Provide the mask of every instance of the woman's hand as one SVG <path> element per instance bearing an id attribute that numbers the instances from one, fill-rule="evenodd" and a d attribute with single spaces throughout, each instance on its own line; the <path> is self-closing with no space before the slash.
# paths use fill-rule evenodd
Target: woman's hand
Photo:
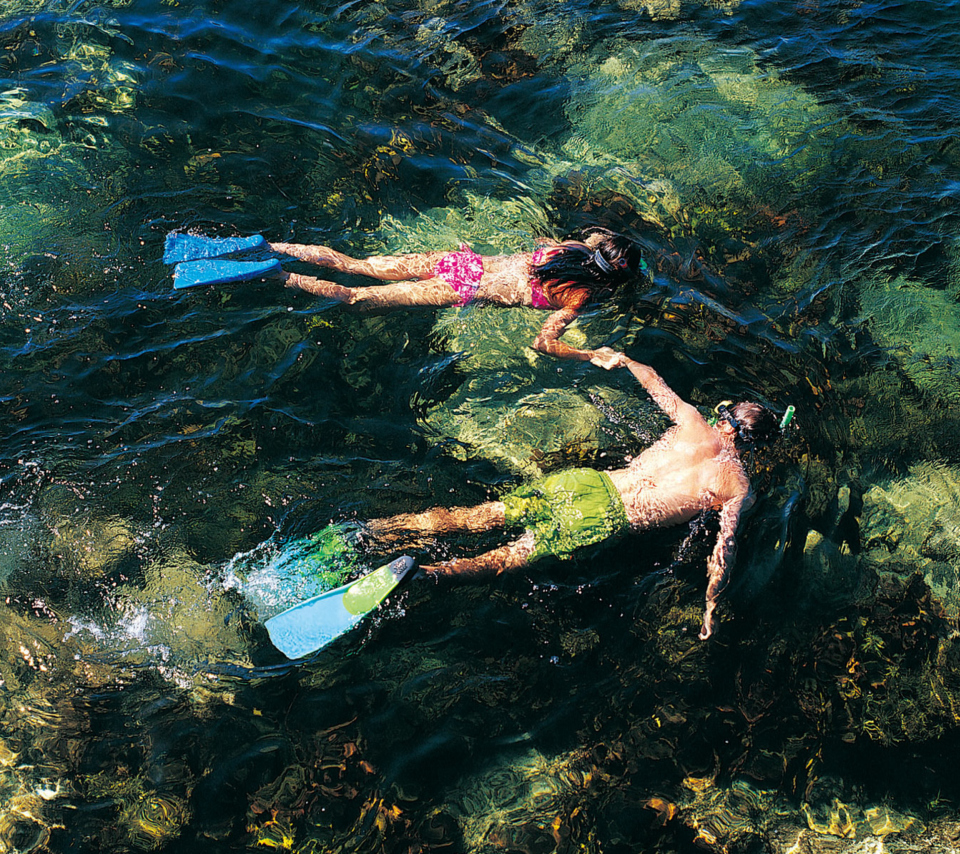
<path id="1" fill-rule="evenodd" d="M 602 347 L 593 351 L 589 360 L 591 364 L 609 370 L 615 368 L 624 366 L 626 363 L 626 358 L 624 354 L 614 350 L 609 347 Z"/>

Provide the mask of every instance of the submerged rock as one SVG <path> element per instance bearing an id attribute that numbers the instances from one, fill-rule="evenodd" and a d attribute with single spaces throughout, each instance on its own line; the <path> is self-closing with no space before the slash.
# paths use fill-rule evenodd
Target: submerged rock
<path id="1" fill-rule="evenodd" d="M 549 757 L 536 749 L 529 749 L 507 763 L 492 765 L 461 783 L 444 810 L 459 822 L 466 850 L 479 853 L 512 850 L 554 850 L 570 809 L 570 799 L 582 799 L 591 782 L 595 768 L 587 751 Z"/>
<path id="2" fill-rule="evenodd" d="M 952 405 L 960 402 L 960 332 L 960 306 L 948 292 L 925 287 L 918 282 L 899 277 L 893 279 L 879 279 L 866 283 L 860 290 L 861 311 L 867 319 L 875 341 L 884 348 L 924 398 Z"/>
<path id="3" fill-rule="evenodd" d="M 733 249 L 736 239 L 751 245 L 762 231 L 775 229 L 790 235 L 799 225 L 802 215 L 795 207 L 799 195 L 809 204 L 818 193 L 825 168 L 833 175 L 832 153 L 843 126 L 832 108 L 823 105 L 800 87 L 779 78 L 769 68 L 760 73 L 756 54 L 695 39 L 663 39 L 606 48 L 600 61 L 588 56 L 566 70 L 573 85 L 568 111 L 572 131 L 562 147 L 567 166 L 559 159 L 547 168 L 554 177 L 573 171 L 594 191 L 614 192 L 629 200 L 646 219 L 661 224 L 675 236 L 696 234 L 699 239 Z"/>
<path id="4" fill-rule="evenodd" d="M 785 803 L 779 803 L 775 792 L 759 790 L 742 780 L 736 780 L 727 787 L 715 786 L 712 780 L 701 778 L 686 778 L 684 782 L 685 796 L 681 803 L 680 818 L 683 823 L 696 832 L 694 841 L 700 848 L 723 852 L 736 850 L 758 840 L 766 827 L 787 809 Z"/>
<path id="5" fill-rule="evenodd" d="M 174 795 L 153 792 L 141 796 L 138 800 L 125 808 L 120 819 L 121 826 L 127 833 L 129 839 L 136 848 L 149 851 L 161 848 L 179 836 L 182 829 L 189 819 L 189 811 L 184 800 Z"/>
<path id="6" fill-rule="evenodd" d="M 116 574 L 135 566 L 138 562 L 138 538 L 133 526 L 126 521 L 117 517 L 97 518 L 65 517 L 49 521 L 50 531 L 53 537 L 49 547 L 63 575 L 89 579 L 97 579 Z"/>
<path id="7" fill-rule="evenodd" d="M 526 309 L 467 308 L 438 321 L 437 329 L 445 335 L 447 347 L 464 355 L 457 370 L 467 376 L 457 390 L 425 416 L 433 437 L 457 440 L 450 451 L 465 458 L 479 456 L 512 473 L 527 475 L 540 474 L 548 460 L 589 461 L 631 439 L 618 432 L 598 406 L 628 412 L 642 423 L 641 435 L 654 436 L 661 417 L 648 401 L 631 397 L 613 388 L 593 383 L 580 387 L 563 382 L 568 371 L 577 372 L 576 366 L 562 366 L 550 357 L 535 353 L 529 346 L 539 330 L 543 314 Z M 564 340 L 575 346 L 590 347 L 604 339 L 594 331 L 588 338 L 581 329 L 569 330 Z"/>
<path id="8" fill-rule="evenodd" d="M 864 815 L 872 816 L 856 827 L 856 832 L 847 837 L 838 837 L 824 834 L 813 828 L 792 822 L 781 822 L 766 835 L 764 841 L 770 854 L 862 854 L 913 854 L 921 851 L 925 854 L 956 854 L 957 825 L 951 820 L 939 820 L 925 827 L 910 817 L 902 815 L 885 807 L 868 808 Z M 896 816 L 892 819 L 898 830 L 889 830 L 883 818 L 879 831 L 873 829 L 873 823 L 879 815 Z"/>
<path id="9" fill-rule="evenodd" d="M 368 252 L 425 252 L 456 248 L 463 242 L 482 254 L 506 254 L 534 250 L 537 237 L 555 237 L 547 211 L 535 198 L 523 197 L 508 199 L 493 198 L 468 191 L 458 193 L 457 203 L 446 207 L 429 209 L 408 217 L 384 216 L 376 239 L 364 248 Z"/>
<path id="10" fill-rule="evenodd" d="M 0 850 L 6 854 L 29 854 L 34 851 L 48 851 L 47 845 L 53 828 L 60 826 L 61 810 L 59 800 L 70 793 L 70 787 L 66 781 L 55 776 L 59 771 L 54 764 L 38 766 L 29 763 L 28 757 L 13 752 L 6 742 L 0 742 L 0 795 L 2 802 L 0 809 Z"/>
<path id="11" fill-rule="evenodd" d="M 625 10 L 645 11 L 652 20 L 677 20 L 684 11 L 699 6 L 719 9 L 729 14 L 741 4 L 741 0 L 682 0 L 640 0 L 618 0 L 617 6 Z"/>
<path id="12" fill-rule="evenodd" d="M 5 262 L 0 267 L 0 289 L 8 310 L 28 306 L 32 301 L 31 291 L 42 286 L 63 292 L 99 289 L 104 278 L 117 274 L 116 250 L 105 212 L 116 204 L 129 161 L 120 147 L 105 136 L 106 119 L 88 114 L 77 120 L 57 116 L 47 104 L 32 99 L 24 89 L 13 89 L 0 93 L 0 166 L 7 181 L 0 191 L 0 242 L 5 248 Z M 25 324 L 27 335 L 42 335 L 36 324 Z"/>
<path id="13" fill-rule="evenodd" d="M 863 494 L 863 508 L 860 522 L 863 547 L 863 559 L 878 570 L 898 573 L 921 572 L 933 595 L 952 620 L 960 616 L 960 572 L 958 568 L 960 549 L 960 469 L 925 461 L 912 466 L 906 476 L 883 484 L 874 484 Z"/>

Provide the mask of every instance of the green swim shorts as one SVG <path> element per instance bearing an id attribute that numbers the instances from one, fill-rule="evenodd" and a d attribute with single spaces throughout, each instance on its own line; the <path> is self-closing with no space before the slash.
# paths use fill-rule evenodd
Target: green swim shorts
<path id="1" fill-rule="evenodd" d="M 622 499 L 607 473 L 585 468 L 563 470 L 520 487 L 503 497 L 507 526 L 521 526 L 533 532 L 535 540 L 534 550 L 530 557 L 531 562 L 547 555 L 567 559 L 579 548 L 598 543 L 626 532 L 629 525 Z"/>

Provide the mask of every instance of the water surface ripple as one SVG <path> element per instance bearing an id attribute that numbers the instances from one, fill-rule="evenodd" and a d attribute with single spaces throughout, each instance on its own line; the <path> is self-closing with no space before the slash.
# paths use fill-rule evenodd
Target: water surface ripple
<path id="1" fill-rule="evenodd" d="M 799 2 L 666 0 L 327 3 L 322 0 L 6 0 L 0 12 L 0 308 L 0 585 L 0 850 L 287 851 L 854 851 L 853 844 L 949 846 L 960 784 L 952 763 L 960 701 L 960 518 L 958 160 L 960 4 Z M 615 346 L 650 364 L 706 413 L 720 399 L 748 397 L 799 413 L 783 444 L 748 461 L 760 499 L 745 523 L 716 641 L 696 640 L 714 524 L 710 518 L 482 584 L 405 583 L 363 627 L 305 662 L 289 663 L 268 642 L 256 604 L 284 596 L 271 569 L 283 544 L 336 522 L 487 500 L 526 478 L 567 465 L 613 466 L 655 440 L 666 424 L 629 377 L 538 356 L 529 347 L 542 316 L 481 306 L 364 316 L 266 281 L 176 291 L 160 256 L 170 230 L 324 243 L 357 255 L 471 246 L 485 253 L 520 251 L 599 223 L 641 239 L 656 275 L 578 322 L 569 339 Z M 488 535 L 420 546 L 421 560 L 493 545 Z"/>

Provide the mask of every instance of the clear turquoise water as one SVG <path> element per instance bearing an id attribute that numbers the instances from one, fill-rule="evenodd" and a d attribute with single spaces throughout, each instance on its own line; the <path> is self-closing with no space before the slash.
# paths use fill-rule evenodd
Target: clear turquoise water
<path id="1" fill-rule="evenodd" d="M 15 850 L 94 850 L 593 851 L 786 850 L 797 827 L 827 841 L 882 832 L 880 811 L 935 831 L 953 818 L 960 658 L 955 651 L 960 521 L 954 518 L 958 460 L 958 71 L 958 4 L 737 3 L 353 3 L 6 0 L 0 12 L 0 294 L 4 320 L 0 336 L 0 638 L 0 839 Z M 572 336 L 617 346 L 654 365 L 682 395 L 705 407 L 738 395 L 798 406 L 797 427 L 778 458 L 755 463 L 763 498 L 746 524 L 716 643 L 697 643 L 705 545 L 676 530 L 483 585 L 407 584 L 366 627 L 308 663 L 292 666 L 270 648 L 255 613 L 231 581 L 230 560 L 337 520 L 481 501 L 522 478 L 573 461 L 611 463 L 642 448 L 664 426 L 629 379 L 535 357 L 528 347 L 540 318 L 529 312 L 474 309 L 364 317 L 266 283 L 176 292 L 159 256 L 171 229 L 327 243 L 354 254 L 447 247 L 466 239 L 481 251 L 513 251 L 599 221 L 643 239 L 660 263 L 654 285 L 587 319 Z"/>

